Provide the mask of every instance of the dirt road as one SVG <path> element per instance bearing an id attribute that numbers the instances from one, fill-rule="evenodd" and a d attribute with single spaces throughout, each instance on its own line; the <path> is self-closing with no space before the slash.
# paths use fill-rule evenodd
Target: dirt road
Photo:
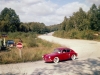
<path id="1" fill-rule="evenodd" d="M 0 65 L 0 75 L 12 75 L 10 74 L 15 75 L 100 75 L 100 42 L 92 41 L 83 40 L 69 39 L 63 39 L 51 36 L 52 35 L 42 35 L 38 37 L 41 38 L 51 42 L 58 43 L 62 45 L 62 46 L 66 46 L 71 48 L 75 50 L 78 54 L 78 59 L 74 61 L 71 61 L 71 60 L 58 63 L 59 64 L 51 63 L 45 63 L 42 61 L 32 62 L 24 63 L 14 64 Z"/>

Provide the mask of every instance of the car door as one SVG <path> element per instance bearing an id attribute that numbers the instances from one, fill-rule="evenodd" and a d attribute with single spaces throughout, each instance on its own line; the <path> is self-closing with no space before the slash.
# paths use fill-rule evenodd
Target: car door
<path id="1" fill-rule="evenodd" d="M 71 53 L 70 55 L 70 49 L 66 49 L 67 55 L 67 59 L 71 59 L 70 58 Z"/>
<path id="2" fill-rule="evenodd" d="M 62 60 L 65 60 L 69 58 L 69 54 L 65 48 L 63 51 L 62 49 Z"/>

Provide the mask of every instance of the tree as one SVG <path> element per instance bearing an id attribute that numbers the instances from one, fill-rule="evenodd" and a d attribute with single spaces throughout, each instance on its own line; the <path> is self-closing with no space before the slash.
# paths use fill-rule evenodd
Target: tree
<path id="1" fill-rule="evenodd" d="M 1 31 L 10 32 L 8 31 L 13 32 L 14 32 L 19 30 L 20 22 L 20 21 L 19 17 L 13 9 L 9 8 L 5 8 L 1 11 L 0 16 L 0 29 L 2 27 Z"/>
<path id="2" fill-rule="evenodd" d="M 100 4 L 98 7 L 97 17 L 98 21 L 97 20 L 98 31 L 100 31 Z"/>
<path id="3" fill-rule="evenodd" d="M 73 17 L 71 17 L 67 20 L 66 27 L 66 31 L 69 31 L 73 29 L 74 28 L 76 28 L 74 26 Z"/>
<path id="4" fill-rule="evenodd" d="M 74 21 L 74 25 L 75 29 L 82 31 L 87 29 L 88 28 L 88 24 L 87 19 L 86 12 L 82 10 L 84 9 L 80 8 L 79 11 L 74 13 L 72 17 L 74 18 L 73 21 Z"/>
<path id="5" fill-rule="evenodd" d="M 89 20 L 90 18 L 90 26 L 91 30 L 99 31 L 97 30 L 99 30 L 98 23 L 97 13 L 98 15 L 97 11 L 98 12 L 97 8 L 95 4 L 93 4 L 89 11 L 90 15 L 89 18 L 90 16 Z"/>
<path id="6" fill-rule="evenodd" d="M 64 20 L 61 25 L 61 29 L 64 30 L 66 30 L 66 24 L 68 19 L 66 17 L 65 15 Z"/>

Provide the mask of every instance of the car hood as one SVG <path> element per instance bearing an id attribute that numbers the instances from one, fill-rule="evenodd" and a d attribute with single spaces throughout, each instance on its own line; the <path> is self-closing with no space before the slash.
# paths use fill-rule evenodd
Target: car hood
<path id="1" fill-rule="evenodd" d="M 50 56 L 54 56 L 58 54 L 59 53 L 52 53 L 44 55 L 47 57 Z"/>

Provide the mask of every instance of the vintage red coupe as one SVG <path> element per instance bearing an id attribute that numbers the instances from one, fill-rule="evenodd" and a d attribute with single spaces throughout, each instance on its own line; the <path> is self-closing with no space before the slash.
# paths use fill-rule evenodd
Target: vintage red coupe
<path id="1" fill-rule="evenodd" d="M 77 53 L 73 50 L 69 48 L 63 47 L 58 48 L 54 49 L 54 52 L 50 54 L 46 54 L 42 56 L 43 60 L 46 62 L 51 62 L 58 63 L 60 61 L 66 60 L 70 59 L 75 60 L 77 56 Z"/>

